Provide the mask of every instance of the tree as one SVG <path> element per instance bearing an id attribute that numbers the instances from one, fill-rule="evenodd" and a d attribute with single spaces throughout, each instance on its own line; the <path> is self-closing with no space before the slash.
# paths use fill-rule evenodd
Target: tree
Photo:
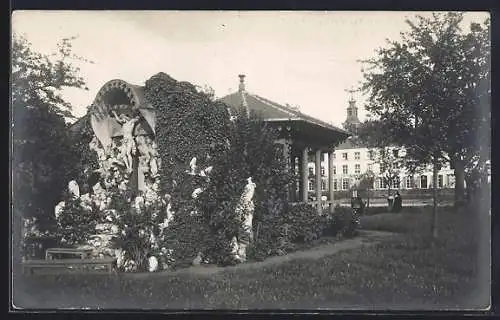
<path id="1" fill-rule="evenodd" d="M 19 229 L 23 217 L 37 217 L 42 229 L 46 229 L 53 225 L 53 209 L 73 172 L 72 162 L 76 160 L 73 152 L 65 118 L 71 118 L 71 105 L 62 97 L 61 90 L 66 87 L 86 89 L 84 81 L 78 74 L 78 68 L 74 67 L 69 60 L 74 57 L 71 52 L 71 39 L 63 39 L 58 46 L 57 54 L 43 55 L 32 50 L 31 45 L 24 37 L 14 34 L 12 41 L 12 119 L 13 123 L 12 134 L 13 210 L 16 228 L 12 231 L 17 242 L 21 240 Z"/>
<path id="2" fill-rule="evenodd" d="M 364 189 L 367 190 L 367 207 L 369 207 L 370 203 L 370 191 L 373 187 L 375 176 L 374 172 L 370 170 L 368 170 L 363 174 L 361 175 L 359 185 L 359 189 L 362 190 Z"/>
<path id="3" fill-rule="evenodd" d="M 487 68 L 483 61 L 488 54 L 483 46 L 485 37 L 483 33 L 486 28 L 473 25 L 473 29 L 482 30 L 464 35 L 459 27 L 464 14 L 452 12 L 450 13 L 435 13 L 429 18 L 418 15 L 414 21 L 407 20 L 410 30 L 402 33 L 402 42 L 388 41 L 388 47 L 378 49 L 376 58 L 363 61 L 368 68 L 363 70 L 364 76 L 362 88 L 368 95 L 367 111 L 376 117 L 385 138 L 405 147 L 408 158 L 413 160 L 408 164 L 410 168 L 431 164 L 433 168 L 434 203 L 432 233 L 437 236 L 437 173 L 442 163 L 451 160 L 447 153 L 451 155 L 452 159 L 460 155 L 459 151 L 470 154 L 476 152 L 471 142 L 477 143 L 478 133 L 476 129 L 486 125 L 483 109 L 485 105 L 477 102 L 476 96 L 488 96 L 487 84 L 481 86 L 477 80 L 482 70 Z M 480 47 L 479 52 L 485 57 L 467 60 L 472 43 Z M 473 42 L 470 37 L 478 40 Z"/>
<path id="4" fill-rule="evenodd" d="M 400 175 L 402 170 L 405 166 L 404 160 L 399 154 L 399 148 L 395 147 L 390 147 L 386 146 L 372 151 L 374 152 L 374 163 L 379 164 L 379 176 L 381 177 L 383 184 L 388 187 L 388 196 L 392 195 L 391 194 L 391 188 L 399 186 L 400 179 Z"/>

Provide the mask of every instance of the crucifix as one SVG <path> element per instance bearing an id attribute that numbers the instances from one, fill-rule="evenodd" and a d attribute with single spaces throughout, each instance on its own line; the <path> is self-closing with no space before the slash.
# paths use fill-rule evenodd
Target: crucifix
<path id="1" fill-rule="evenodd" d="M 349 93 L 349 100 L 352 101 L 354 100 L 353 94 L 356 92 L 360 91 L 359 90 L 355 90 L 353 85 L 348 89 L 343 90 L 348 93 Z"/>

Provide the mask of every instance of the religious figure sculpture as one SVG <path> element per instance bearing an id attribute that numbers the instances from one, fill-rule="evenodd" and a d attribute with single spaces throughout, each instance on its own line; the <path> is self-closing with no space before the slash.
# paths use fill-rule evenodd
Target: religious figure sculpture
<path id="1" fill-rule="evenodd" d="M 80 197 L 80 194 L 79 187 L 76 181 L 75 180 L 71 180 L 68 184 L 68 189 L 71 195 L 72 193 L 73 197 L 78 198 Z"/>
<path id="2" fill-rule="evenodd" d="M 106 156 L 105 149 L 100 147 L 99 146 L 100 143 L 96 136 L 95 135 L 89 144 L 90 149 L 96 152 L 98 157 L 99 162 L 102 162 L 106 160 Z"/>
<path id="3" fill-rule="evenodd" d="M 132 158 L 136 151 L 135 146 L 135 141 L 133 136 L 133 132 L 136 122 L 140 119 L 137 117 L 131 118 L 124 114 L 118 116 L 114 110 L 113 113 L 118 123 L 122 124 L 122 129 L 123 137 L 121 149 L 121 153 L 126 166 L 128 172 L 131 173 L 133 169 L 132 168 L 133 159 Z"/>
<path id="4" fill-rule="evenodd" d="M 250 176 L 247 180 L 247 184 L 245 187 L 238 204 L 236 210 L 237 215 L 241 218 L 243 227 L 237 238 L 237 244 L 236 249 L 238 253 L 236 258 L 242 261 L 246 261 L 246 248 L 249 243 L 253 240 L 253 234 L 252 227 L 254 208 L 253 197 L 255 193 L 256 184 L 253 182 Z"/>
<path id="5" fill-rule="evenodd" d="M 196 169 L 196 164 L 197 158 L 195 157 L 193 157 L 190 162 L 189 164 L 190 168 L 189 174 L 191 175 L 195 175 Z"/>

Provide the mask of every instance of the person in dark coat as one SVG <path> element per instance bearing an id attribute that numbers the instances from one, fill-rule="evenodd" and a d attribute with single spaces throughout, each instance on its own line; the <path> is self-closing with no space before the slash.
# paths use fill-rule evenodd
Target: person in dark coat
<path id="1" fill-rule="evenodd" d="M 400 212 L 402 208 L 402 198 L 398 190 L 397 192 L 396 190 L 394 198 L 394 202 L 393 211 L 396 212 Z"/>

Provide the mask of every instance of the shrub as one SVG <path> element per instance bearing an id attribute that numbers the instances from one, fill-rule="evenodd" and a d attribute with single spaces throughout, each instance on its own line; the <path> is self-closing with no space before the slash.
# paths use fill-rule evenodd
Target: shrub
<path id="1" fill-rule="evenodd" d="M 356 235 L 359 224 L 357 218 L 358 217 L 354 217 L 352 209 L 348 207 L 341 207 L 337 205 L 335 208 L 334 214 L 328 216 L 325 231 L 324 229 L 324 234 L 331 236 L 339 236 L 350 237 Z"/>
<path id="2" fill-rule="evenodd" d="M 81 199 L 67 196 L 63 199 L 65 205 L 58 219 L 58 225 L 57 234 L 61 246 L 74 246 L 84 244 L 89 240 L 90 236 L 95 233 L 95 228 L 100 219 L 99 210 L 93 204 L 91 208 L 83 208 Z"/>

